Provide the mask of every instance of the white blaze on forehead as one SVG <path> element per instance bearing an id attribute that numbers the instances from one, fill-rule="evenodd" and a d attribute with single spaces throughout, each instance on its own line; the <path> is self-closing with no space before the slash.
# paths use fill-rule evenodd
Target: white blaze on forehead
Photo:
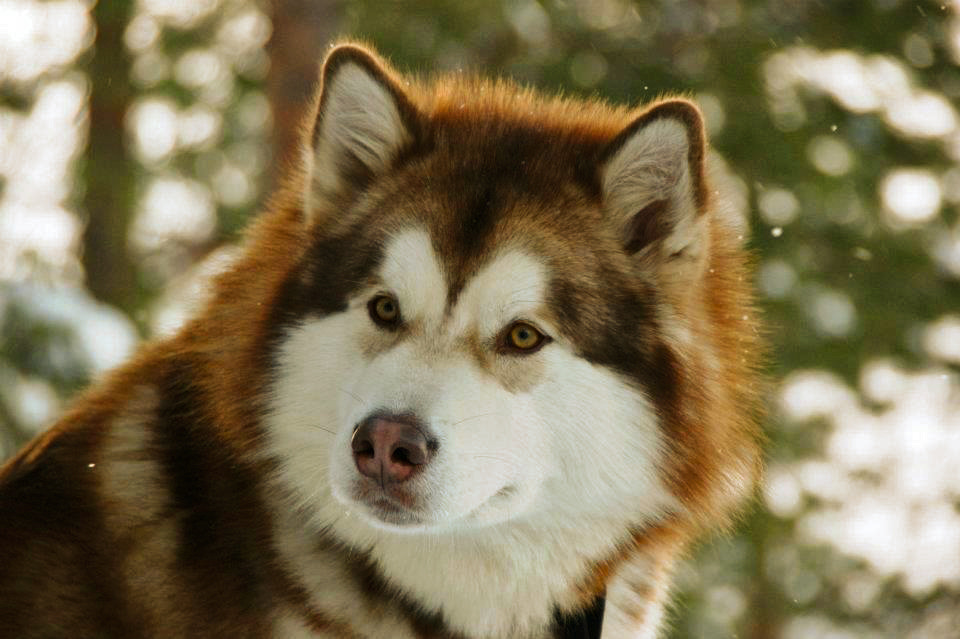
<path id="1" fill-rule="evenodd" d="M 499 330 L 509 321 L 522 318 L 533 319 L 534 311 L 543 304 L 548 280 L 546 264 L 523 252 L 514 250 L 498 255 L 480 269 L 476 276 L 469 280 L 459 298 L 454 313 L 454 325 L 459 333 L 474 322 L 482 336 L 490 336 Z"/>
<path id="2" fill-rule="evenodd" d="M 392 294 L 396 295 L 401 305 L 401 313 L 406 319 L 439 318 L 443 313 L 446 302 L 447 287 L 441 266 L 432 245 L 429 234 L 424 229 L 407 229 L 395 235 L 388 241 L 380 273 L 382 282 Z"/>

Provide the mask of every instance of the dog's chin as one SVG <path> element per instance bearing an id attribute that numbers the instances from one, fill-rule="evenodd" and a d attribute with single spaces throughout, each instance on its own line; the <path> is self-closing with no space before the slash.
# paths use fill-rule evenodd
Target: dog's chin
<path id="1" fill-rule="evenodd" d="M 343 507 L 374 528 L 398 532 L 413 532 L 427 530 L 435 525 L 420 497 L 416 492 L 396 487 L 382 488 L 375 483 L 365 479 L 350 481 L 347 486 L 335 486 L 332 495 Z"/>
<path id="2" fill-rule="evenodd" d="M 366 520 L 368 524 L 376 528 L 393 531 L 408 532 L 414 532 L 423 531 L 431 527 L 422 514 L 386 499 L 373 501 L 355 502 L 359 516 Z"/>
<path id="3" fill-rule="evenodd" d="M 334 490 L 333 495 L 342 505 L 373 528 L 400 533 L 436 533 L 479 528 L 500 524 L 515 518 L 522 513 L 525 505 L 519 495 L 522 491 L 511 485 L 504 486 L 472 508 L 460 513 L 452 512 L 445 508 L 439 513 L 430 508 L 429 501 L 418 495 L 395 491 L 386 491 L 373 487 L 361 480 L 345 490 Z"/>

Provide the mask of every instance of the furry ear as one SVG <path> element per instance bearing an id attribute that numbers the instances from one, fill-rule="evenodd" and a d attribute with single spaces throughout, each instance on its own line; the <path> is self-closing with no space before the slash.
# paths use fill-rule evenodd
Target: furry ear
<path id="1" fill-rule="evenodd" d="M 324 62 L 321 74 L 321 87 L 306 156 L 309 177 L 305 201 L 307 216 L 313 215 L 318 207 L 362 189 L 373 177 L 388 170 L 404 148 L 412 142 L 416 133 L 416 110 L 383 64 L 376 56 L 360 46 L 349 44 L 338 46 L 331 51 Z"/>
<path id="2" fill-rule="evenodd" d="M 696 106 L 684 100 L 667 100 L 654 105 L 617 136 L 605 153 L 601 171 L 601 186 L 606 207 L 614 222 L 620 226 L 625 249 L 633 255 L 657 246 L 662 247 L 662 255 L 698 254 L 702 235 L 698 221 L 706 207 L 707 194 L 704 179 L 705 136 L 702 117 Z"/>

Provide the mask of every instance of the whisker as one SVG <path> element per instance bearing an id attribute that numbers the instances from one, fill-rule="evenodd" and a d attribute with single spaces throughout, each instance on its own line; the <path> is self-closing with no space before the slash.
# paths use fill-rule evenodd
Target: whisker
<path id="1" fill-rule="evenodd" d="M 323 426 L 317 425 L 312 425 L 311 427 L 328 433 L 332 435 L 336 435 L 336 432 L 327 428 Z"/>
<path id="2" fill-rule="evenodd" d="M 503 462 L 510 462 L 509 458 L 503 456 L 491 455 L 475 454 L 471 456 L 475 459 L 490 459 Z"/>
<path id="3" fill-rule="evenodd" d="M 341 391 L 350 396 L 354 399 L 359 403 L 364 403 L 361 397 L 349 390 L 342 387 L 338 387 L 340 391 Z"/>
<path id="4" fill-rule="evenodd" d="M 321 430 L 335 436 L 338 429 L 338 420 L 334 418 L 317 423 L 309 423 L 308 427 L 312 429 Z"/>
<path id="5" fill-rule="evenodd" d="M 493 416 L 502 414 L 502 412 L 490 412 L 492 413 L 487 413 L 475 415 L 458 421 L 450 424 L 451 427 L 458 425 L 467 421 L 484 417 Z"/>

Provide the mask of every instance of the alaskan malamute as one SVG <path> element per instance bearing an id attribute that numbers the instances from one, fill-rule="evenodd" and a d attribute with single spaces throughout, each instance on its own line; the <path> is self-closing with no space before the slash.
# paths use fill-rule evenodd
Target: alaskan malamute
<path id="1" fill-rule="evenodd" d="M 705 132 L 699 109 L 684 99 L 664 99 L 639 109 L 541 95 L 510 83 L 457 74 L 426 81 L 399 75 L 367 48 L 347 44 L 332 49 L 323 66 L 320 91 L 304 131 L 303 160 L 251 228 L 238 260 L 216 280 L 207 306 L 173 338 L 156 341 L 81 397 L 59 423 L 20 453 L 0 472 L 0 637 L 233 637 L 442 638 L 656 637 L 674 562 L 695 536 L 722 525 L 751 491 L 759 471 L 756 420 L 758 339 L 746 260 L 735 229 L 720 213 L 705 173 Z"/>

